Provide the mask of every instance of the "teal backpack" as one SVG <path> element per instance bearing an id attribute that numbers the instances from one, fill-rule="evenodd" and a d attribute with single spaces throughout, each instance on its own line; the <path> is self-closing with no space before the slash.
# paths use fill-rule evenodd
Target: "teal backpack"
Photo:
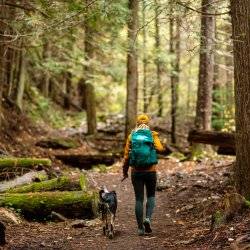
<path id="1" fill-rule="evenodd" d="M 140 129 L 131 133 L 131 149 L 129 155 L 129 165 L 135 168 L 137 167 L 142 168 L 140 167 L 144 167 L 146 168 L 158 163 L 157 154 L 154 146 L 154 142 L 151 130 L 147 129 Z"/>

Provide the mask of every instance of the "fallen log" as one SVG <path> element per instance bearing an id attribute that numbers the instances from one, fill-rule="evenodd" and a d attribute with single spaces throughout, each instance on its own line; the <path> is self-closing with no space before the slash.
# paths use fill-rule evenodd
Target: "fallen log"
<path id="1" fill-rule="evenodd" d="M 235 148 L 233 147 L 225 147 L 219 146 L 219 147 L 217 151 L 218 154 L 221 155 L 228 155 L 235 156 L 236 154 Z"/>
<path id="2" fill-rule="evenodd" d="M 47 166 L 51 166 L 51 161 L 52 160 L 44 158 L 46 159 L 40 158 L 42 159 L 36 158 L 17 158 L 13 157 L 9 158 L 10 157 L 6 157 L 4 158 L 0 158 L 0 169 L 2 169 L 6 168 L 10 169 L 14 167 L 21 168 L 32 168 L 38 165 Z"/>
<path id="3" fill-rule="evenodd" d="M 67 149 L 76 148 L 80 146 L 80 144 L 75 140 L 71 138 L 47 138 L 49 139 L 42 140 L 36 143 L 35 145 L 43 148 L 63 149 Z"/>
<path id="4" fill-rule="evenodd" d="M 217 152 L 218 154 L 225 155 L 235 155 L 235 134 L 233 133 L 220 132 L 212 131 L 207 131 L 191 130 L 189 133 L 188 137 L 188 141 L 192 143 L 197 143 L 208 144 L 212 145 L 219 146 Z"/>
<path id="5" fill-rule="evenodd" d="M 23 176 L 17 177 L 14 179 L 9 181 L 5 181 L 1 183 L 0 184 L 0 192 L 4 192 L 10 189 L 12 189 L 26 184 L 30 184 L 35 181 L 37 182 L 47 180 L 48 178 L 48 176 L 45 170 L 41 170 L 43 171 L 32 171 L 25 174 Z"/>
<path id="6" fill-rule="evenodd" d="M 62 192 L 58 191 L 59 192 L 43 192 L 11 194 L 10 193 L 0 194 L 0 207 L 9 207 L 13 208 L 17 210 L 27 219 L 34 219 L 41 220 L 48 219 L 51 215 L 52 211 L 53 212 L 59 213 L 67 218 L 93 218 L 97 215 L 97 211 L 98 193 L 91 191 L 92 192 L 72 191 L 66 191 Z"/>
<path id="7" fill-rule="evenodd" d="M 20 187 L 14 188 L 5 191 L 8 193 L 22 193 L 35 192 L 39 192 L 56 191 L 54 190 L 61 191 L 80 191 L 78 190 L 86 191 L 87 181 L 86 176 L 82 174 L 83 175 L 71 177 L 69 176 L 64 176 L 45 181 L 34 183 Z"/>
<path id="8" fill-rule="evenodd" d="M 87 170 L 92 168 L 92 166 L 100 164 L 103 164 L 108 166 L 113 165 L 118 157 L 117 155 L 112 154 L 88 155 L 83 155 L 76 154 L 72 155 L 55 155 L 56 158 L 64 162 L 65 164 L 80 168 L 81 169 L 85 169 Z"/>
<path id="9" fill-rule="evenodd" d="M 235 137 L 234 133 L 219 132 L 211 131 L 207 131 L 191 130 L 189 133 L 188 137 L 188 141 L 194 143 L 198 143 L 214 145 L 224 147 L 235 147 Z"/>

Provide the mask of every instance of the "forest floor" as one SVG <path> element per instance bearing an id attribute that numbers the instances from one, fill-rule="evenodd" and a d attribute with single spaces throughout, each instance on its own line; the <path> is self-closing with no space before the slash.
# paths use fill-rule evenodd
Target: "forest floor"
<path id="1" fill-rule="evenodd" d="M 232 166 L 233 158 L 227 158 L 205 159 L 200 162 L 187 161 L 181 162 L 174 158 L 161 159 L 158 165 L 158 177 L 160 185 L 165 186 L 163 190 L 156 193 L 157 202 L 152 224 L 153 234 L 137 237 L 137 229 L 134 212 L 134 195 L 130 178 L 121 183 L 121 162 L 116 163 L 105 173 L 89 171 L 90 181 L 94 179 L 100 187 L 104 185 L 110 190 L 116 190 L 118 198 L 118 208 L 115 226 L 116 233 L 114 239 L 110 240 L 102 235 L 101 225 L 95 221 L 89 226 L 82 228 L 74 228 L 70 226 L 71 221 L 63 222 L 47 222 L 41 223 L 24 221 L 21 225 L 7 225 L 6 236 L 7 243 L 4 249 L 121 249 L 240 249 L 250 249 L 250 214 L 249 209 L 237 215 L 228 223 L 220 226 L 211 231 L 211 215 L 221 208 L 224 195 L 231 190 Z M 45 133 L 43 129 L 35 128 L 23 128 L 19 126 L 4 134 L 0 145 L 2 149 L 15 156 L 35 156 L 50 157 L 53 161 L 53 165 L 55 169 L 69 168 L 53 157 L 57 153 L 82 153 L 89 154 L 91 144 L 83 142 L 80 148 L 72 150 L 57 150 L 43 149 L 35 146 L 36 141 L 51 135 L 51 131 Z M 52 135 L 63 135 L 62 130 L 55 134 L 52 130 Z"/>
<path id="2" fill-rule="evenodd" d="M 242 248 L 229 248 L 237 243 L 237 239 L 243 235 L 247 235 L 247 239 L 250 239 L 247 233 L 250 222 L 250 213 L 246 211 L 243 215 L 237 216 L 229 223 L 221 226 L 210 232 L 211 220 L 211 214 L 217 210 L 220 206 L 220 201 L 225 193 L 230 187 L 231 165 L 229 160 L 209 160 L 198 163 L 190 162 L 181 163 L 174 159 L 168 159 L 166 160 L 161 160 L 158 169 L 159 179 L 165 183 L 166 189 L 157 192 L 157 204 L 154 215 L 153 224 L 153 234 L 146 236 L 137 237 L 137 231 L 134 213 L 134 195 L 130 179 L 120 183 L 121 176 L 120 163 L 116 164 L 108 173 L 102 173 L 90 172 L 92 178 L 100 185 L 106 185 L 109 190 L 116 190 L 118 197 L 118 209 L 116 223 L 116 234 L 113 240 L 108 239 L 102 235 L 101 227 L 99 224 L 88 227 L 75 229 L 70 227 L 68 222 L 62 222 L 58 223 L 52 222 L 48 223 L 26 222 L 20 225 L 11 226 L 7 228 L 7 239 L 8 243 L 4 249 L 244 249 Z"/>

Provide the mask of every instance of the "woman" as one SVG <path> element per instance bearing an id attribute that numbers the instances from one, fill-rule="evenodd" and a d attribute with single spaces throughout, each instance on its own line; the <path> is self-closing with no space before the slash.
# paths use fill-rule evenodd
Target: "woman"
<path id="1" fill-rule="evenodd" d="M 150 130 L 149 125 L 149 117 L 144 114 L 137 116 L 137 123 L 135 129 L 131 133 L 127 139 L 124 155 L 123 174 L 123 179 L 128 178 L 128 170 L 130 165 L 132 167 L 131 172 L 131 178 L 134 189 L 136 202 L 135 205 L 135 210 L 136 218 L 138 226 L 138 235 L 144 235 L 144 233 L 152 233 L 151 224 L 151 219 L 155 205 L 156 174 L 156 168 L 157 160 L 156 151 L 159 152 L 165 151 L 159 139 L 157 132 Z M 143 218 L 144 185 L 146 188 L 147 197 L 146 208 L 146 215 L 144 221 Z M 143 154 L 150 154 L 150 156 L 145 158 L 144 165 L 143 164 Z M 136 143 L 137 138 L 142 138 L 145 142 Z M 150 150 L 149 143 L 152 139 L 152 145 Z M 146 161 L 151 158 L 148 163 Z M 139 132 L 141 134 L 138 136 Z"/>

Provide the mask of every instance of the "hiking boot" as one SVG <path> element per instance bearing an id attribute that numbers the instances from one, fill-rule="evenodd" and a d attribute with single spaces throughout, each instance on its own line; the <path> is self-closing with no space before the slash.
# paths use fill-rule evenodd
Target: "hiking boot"
<path id="1" fill-rule="evenodd" d="M 143 224 L 145 228 L 145 232 L 148 233 L 152 233 L 151 224 L 150 225 L 150 220 L 151 219 L 147 218 L 145 219 Z"/>
<path id="2" fill-rule="evenodd" d="M 138 230 L 138 236 L 142 236 L 146 233 L 145 232 L 144 228 L 141 229 L 140 227 Z"/>

